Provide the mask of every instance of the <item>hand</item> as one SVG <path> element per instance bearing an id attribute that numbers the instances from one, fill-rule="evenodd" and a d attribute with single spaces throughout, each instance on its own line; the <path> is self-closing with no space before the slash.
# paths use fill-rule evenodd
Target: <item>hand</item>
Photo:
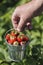
<path id="1" fill-rule="evenodd" d="M 21 31 L 26 25 L 29 26 L 29 25 L 31 26 L 31 24 L 30 24 L 31 22 L 30 21 L 32 17 L 36 15 L 36 12 L 41 6 L 42 5 L 42 1 L 41 0 L 39 1 L 39 0 L 33 0 L 30 2 L 26 4 L 17 7 L 13 13 L 13 15 L 12 15 L 12 22 L 15 29 L 17 29 L 18 31 Z M 34 13 L 35 13 L 35 14 Z M 33 15 L 34 14 L 34 15 Z"/>

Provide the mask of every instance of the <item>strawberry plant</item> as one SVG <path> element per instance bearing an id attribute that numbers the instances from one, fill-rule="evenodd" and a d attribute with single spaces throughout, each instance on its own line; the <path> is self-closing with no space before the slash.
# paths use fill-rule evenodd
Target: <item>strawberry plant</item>
<path id="1" fill-rule="evenodd" d="M 4 38 L 6 31 L 7 31 L 12 28 L 13 28 L 11 21 L 11 16 L 14 10 L 17 6 L 25 3 L 31 0 L 0 0 L 0 65 L 43 65 L 43 12 L 40 16 L 34 17 L 32 20 L 32 24 L 33 28 L 30 32 L 30 30 L 25 30 L 27 31 L 23 33 L 27 33 L 27 34 L 31 39 L 29 45 L 26 50 L 26 51 L 25 60 L 24 58 L 21 62 L 17 63 L 12 61 L 11 60 L 9 56 L 8 51 L 6 44 L 4 40 Z M 17 34 L 15 33 L 16 34 L 10 33 L 15 36 Z M 22 44 L 23 43 L 25 42 L 21 42 L 21 46 Z M 7 40 L 9 37 L 9 36 L 6 38 Z M 14 46 L 16 43 L 15 41 Z M 13 39 L 12 38 L 12 37 L 9 38 Z M 9 40 L 9 42 L 10 42 L 10 41 Z M 12 41 L 11 42 L 12 44 Z M 18 44 L 18 43 L 17 42 L 17 44 Z"/>

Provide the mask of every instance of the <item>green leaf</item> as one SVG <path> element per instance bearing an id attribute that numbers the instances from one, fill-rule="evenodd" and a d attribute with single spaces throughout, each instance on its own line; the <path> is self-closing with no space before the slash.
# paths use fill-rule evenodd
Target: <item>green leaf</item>
<path id="1" fill-rule="evenodd" d="M 6 52 L 6 50 L 0 47 L 0 53 L 1 53 L 5 56 L 3 57 L 4 61 L 6 60 L 7 61 L 11 61 L 10 57 L 9 56 L 8 52 Z M 0 56 L 1 58 L 1 54 Z M 5 59 L 4 60 L 4 58 L 5 58 Z"/>
<path id="2" fill-rule="evenodd" d="M 42 34 L 41 39 L 41 45 L 43 45 L 43 31 L 42 33 L 41 36 Z"/>
<path id="3" fill-rule="evenodd" d="M 0 52 L 0 60 L 5 60 L 4 54 Z"/>
<path id="4" fill-rule="evenodd" d="M 34 18 L 37 23 L 41 22 L 40 21 L 40 17 L 38 16 Z"/>
<path id="5" fill-rule="evenodd" d="M 0 27 L 0 36 L 2 36 L 5 31 L 5 29 Z"/>
<path id="6" fill-rule="evenodd" d="M 40 26 L 41 30 L 43 30 L 43 21 L 41 21 Z"/>
<path id="7" fill-rule="evenodd" d="M 33 38 L 35 39 L 31 40 L 29 44 L 31 48 L 33 45 L 41 44 L 41 40 L 40 42 L 37 38 Z"/>
<path id="8" fill-rule="evenodd" d="M 40 37 L 40 33 L 37 29 L 36 31 L 31 31 L 31 38 L 33 38 Z"/>

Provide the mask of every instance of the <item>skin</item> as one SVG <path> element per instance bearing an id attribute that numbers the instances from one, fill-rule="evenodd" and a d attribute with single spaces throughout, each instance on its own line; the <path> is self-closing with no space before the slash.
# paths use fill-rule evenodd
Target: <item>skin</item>
<path id="1" fill-rule="evenodd" d="M 27 26 L 28 28 L 29 24 L 31 27 L 31 20 L 32 18 L 41 14 L 43 10 L 43 0 L 32 0 L 32 1 L 23 5 L 17 7 L 13 13 L 12 16 L 12 21 L 14 29 L 19 30 L 17 31 L 22 31 L 23 28 Z"/>

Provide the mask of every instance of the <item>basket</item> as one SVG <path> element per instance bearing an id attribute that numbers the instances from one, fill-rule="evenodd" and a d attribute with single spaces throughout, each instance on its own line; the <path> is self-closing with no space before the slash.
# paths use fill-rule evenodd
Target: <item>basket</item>
<path id="1" fill-rule="evenodd" d="M 17 61 L 17 62 L 22 60 L 24 58 L 25 54 L 26 47 L 27 47 L 29 42 L 28 41 L 25 45 L 19 46 L 14 46 L 10 44 L 8 44 L 8 43 L 5 38 L 5 41 L 7 45 L 9 55 L 12 60 L 13 61 Z M 14 29 L 11 29 L 7 31 L 5 35 L 6 37 L 6 34 L 13 30 Z"/>

